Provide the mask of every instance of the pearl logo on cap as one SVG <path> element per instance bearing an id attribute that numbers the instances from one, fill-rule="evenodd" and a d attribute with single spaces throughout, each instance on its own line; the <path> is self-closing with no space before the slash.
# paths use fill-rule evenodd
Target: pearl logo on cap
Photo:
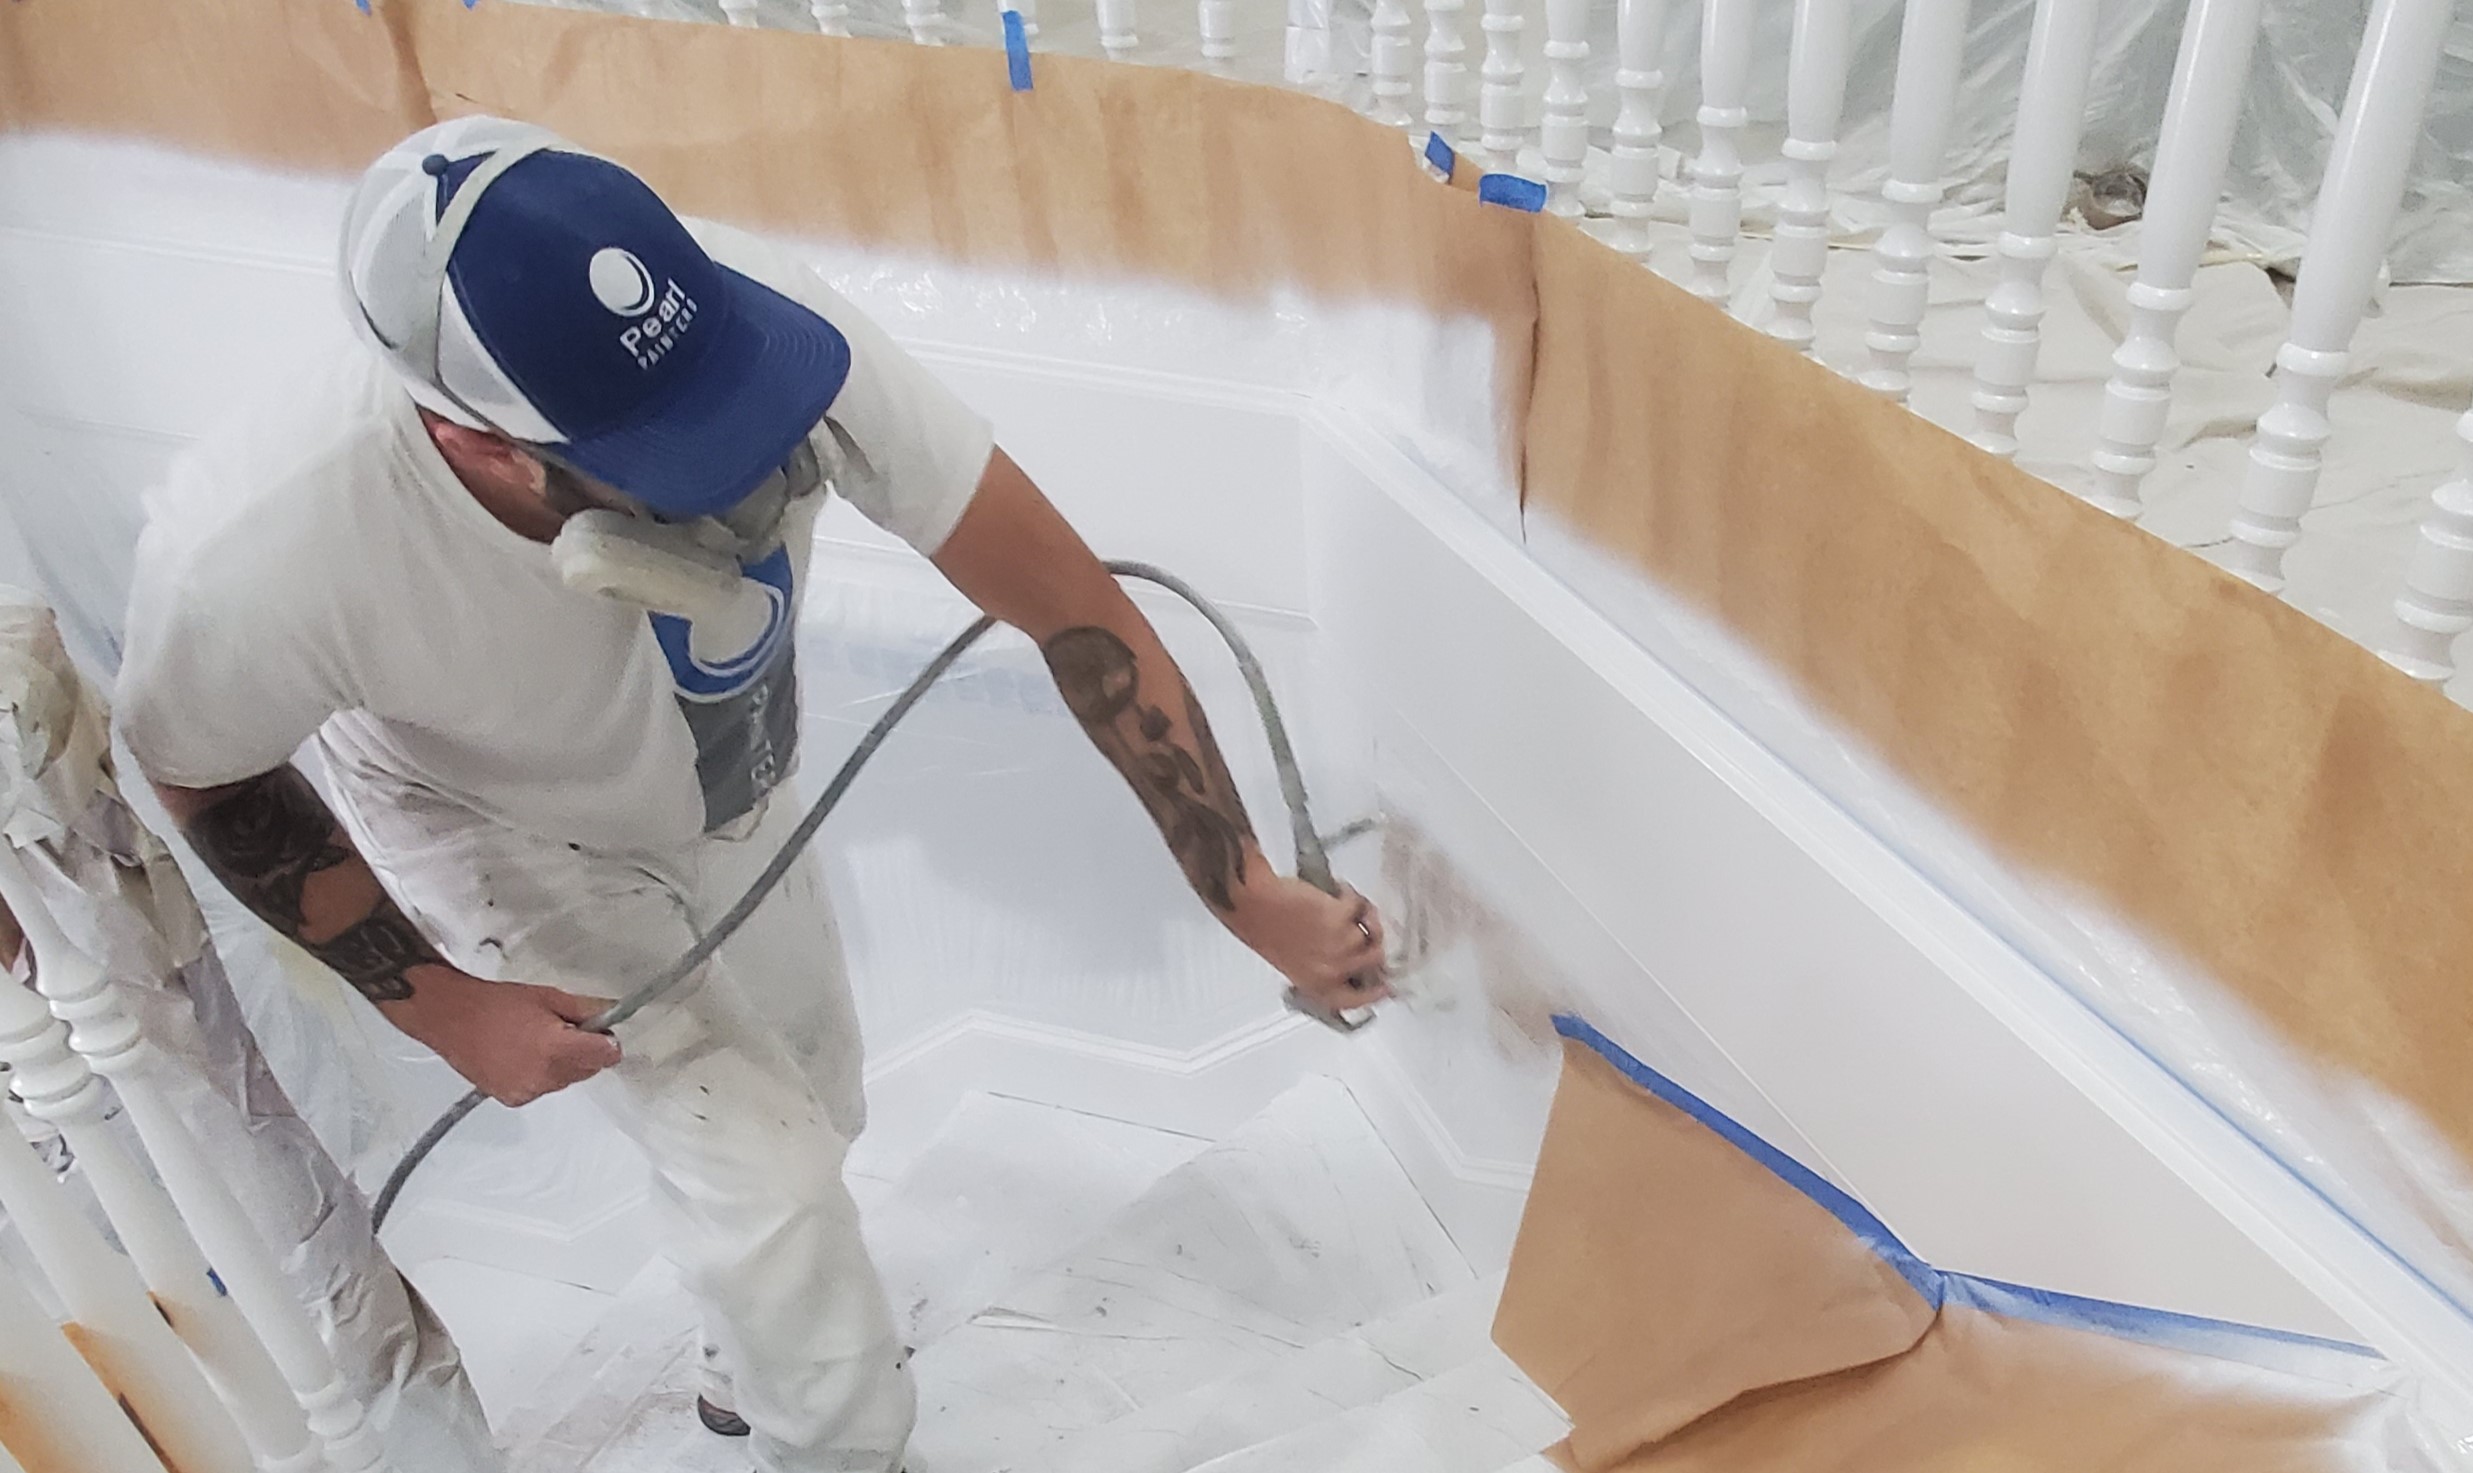
<path id="1" fill-rule="evenodd" d="M 655 304 L 655 287 L 651 274 L 639 258 L 621 247 L 603 247 L 591 257 L 588 268 L 589 284 L 597 300 L 612 313 L 627 317 L 644 316 Z"/>

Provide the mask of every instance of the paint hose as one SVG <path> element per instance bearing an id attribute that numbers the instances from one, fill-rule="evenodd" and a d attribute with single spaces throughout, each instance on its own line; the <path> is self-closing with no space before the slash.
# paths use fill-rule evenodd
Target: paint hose
<path id="1" fill-rule="evenodd" d="M 723 916 L 670 966 L 610 1007 L 577 1026 L 587 1031 L 607 1034 L 695 974 L 744 923 L 779 884 L 890 733 L 970 648 L 994 626 L 994 619 L 982 615 L 942 648 L 869 728 L 757 878 Z M 1331 895 L 1341 893 L 1329 863 L 1326 842 L 1314 827 L 1302 775 L 1284 721 L 1253 649 L 1227 615 L 1184 580 L 1155 565 L 1114 560 L 1106 565 L 1116 577 L 1152 583 L 1179 597 L 1196 609 L 1226 644 L 1250 692 L 1263 727 L 1290 822 L 1298 877 Z M 372 1207 L 373 1231 L 384 1224 L 411 1175 L 446 1137 L 488 1098 L 477 1088 L 463 1096 L 424 1131 L 391 1171 Z M 1290 988 L 1287 1006 L 1339 1032 L 1354 1032 L 1372 1020 L 1370 1013 L 1331 1010 Z"/>

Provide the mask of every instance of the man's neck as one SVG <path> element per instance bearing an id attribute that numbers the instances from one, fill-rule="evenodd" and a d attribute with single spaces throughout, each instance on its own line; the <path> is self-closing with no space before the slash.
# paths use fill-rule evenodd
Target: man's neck
<path id="1" fill-rule="evenodd" d="M 468 493 L 495 519 L 519 536 L 543 544 L 553 543 L 563 525 L 563 519 L 534 495 L 500 486 L 489 478 L 468 473 L 449 461 L 449 466 Z"/>

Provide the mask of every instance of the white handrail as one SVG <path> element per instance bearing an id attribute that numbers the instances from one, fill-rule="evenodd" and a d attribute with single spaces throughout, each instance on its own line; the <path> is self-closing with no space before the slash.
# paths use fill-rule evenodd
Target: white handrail
<path id="1" fill-rule="evenodd" d="M 36 994 L 8 979 L 0 979 L 0 1057 L 12 1065 L 16 1090 L 29 1115 L 59 1131 L 148 1290 L 169 1318 L 173 1334 L 196 1356 L 263 1473 L 312 1473 L 324 1464 L 300 1410 L 262 1346 L 230 1300 L 216 1289 L 210 1269 L 162 1188 L 123 1152 L 118 1135 L 106 1128 L 106 1093 L 84 1058 L 72 1049 L 67 1029 Z"/>
<path id="2" fill-rule="evenodd" d="M 2005 212 L 1998 244 L 2000 278 L 1987 296 L 1985 325 L 1976 365 L 1974 443 L 1993 454 L 2013 458 L 2017 451 L 2017 422 L 2029 404 L 2044 311 L 2043 279 L 2058 246 L 2057 231 L 2075 169 L 2096 42 L 2098 0 L 2039 0 L 2029 47 L 2005 189 Z"/>
<path id="3" fill-rule="evenodd" d="M 2434 490 L 2431 508 L 2420 528 L 2417 547 L 2407 571 L 2404 589 L 2394 605 L 2397 624 L 2383 653 L 2388 662 L 2426 684 L 2444 684 L 2456 674 L 2454 643 L 2473 627 L 2473 409 L 2455 423 L 2459 454 L 2457 474 Z"/>
<path id="4" fill-rule="evenodd" d="M 12 1128 L 0 1131 L 0 1204 L 52 1286 L 76 1329 L 85 1358 L 182 1473 L 253 1473 L 250 1452 L 203 1374 L 155 1307 L 133 1265 L 103 1240 L 27 1142 Z M 13 979 L 0 978 L 0 991 L 31 999 Z"/>
<path id="5" fill-rule="evenodd" d="M 1703 0 L 1702 103 L 1697 113 L 1702 144 L 1692 166 L 1690 291 L 1707 301 L 1725 306 L 1731 298 L 1730 270 L 1740 237 L 1742 164 L 1739 135 L 1748 122 L 1747 100 L 1754 7 L 1746 0 Z"/>
<path id="6" fill-rule="evenodd" d="M 1788 135 L 1782 147 L 1787 173 L 1771 255 L 1775 315 L 1769 331 L 1775 336 L 1810 352 L 1814 336 L 1812 312 L 1821 294 L 1830 237 L 1829 167 L 1836 155 L 1851 56 L 1851 0 L 1796 0 L 1789 66 Z"/>
<path id="7" fill-rule="evenodd" d="M 1649 249 L 1648 223 L 1660 180 L 1663 131 L 1659 116 L 1666 81 L 1661 62 L 1669 0 L 1618 0 L 1616 84 L 1620 95 L 1608 178 L 1614 215 L 1622 224 L 1617 240 L 1622 249 L 1637 258 L 1645 258 Z"/>
<path id="8" fill-rule="evenodd" d="M 1591 51 L 1588 41 L 1589 0 L 1547 0 L 1547 40 L 1544 51 L 1549 67 L 1549 81 L 1544 93 L 1540 144 L 1545 180 L 1549 187 L 1548 211 L 1567 218 L 1582 214 L 1580 192 L 1589 144 L 1589 97 L 1584 73 Z"/>
<path id="9" fill-rule="evenodd" d="M 1479 106 L 1480 142 L 1492 170 L 1516 171 L 1527 136 L 1525 85 L 1526 68 L 1521 51 L 1525 26 L 1525 0 L 1483 0 L 1481 27 L 1484 45 Z"/>
<path id="10" fill-rule="evenodd" d="M 42 1470 L 74 1470 L 78 1473 L 166 1473 L 140 1433 L 61 1331 L 10 1274 L 0 1271 L 0 1383 L 22 1407 L 10 1425 L 11 1450 Z"/>
<path id="11" fill-rule="evenodd" d="M 2179 365 L 2173 337 L 2193 298 L 2192 283 L 2215 216 L 2259 25 L 2262 0 L 2193 0 L 2179 51 L 2142 219 L 2139 267 L 2128 293 L 2132 321 L 2113 357 L 2093 453 L 2095 484 L 2089 499 L 2115 515 L 2130 519 L 2140 513 L 2140 485 L 2154 466 L 2170 407 L 2173 379 Z"/>
<path id="12" fill-rule="evenodd" d="M 1866 336 L 1867 360 L 1859 381 L 1883 395 L 1904 403 L 1911 386 L 1910 359 L 1920 345 L 1920 327 L 1928 304 L 1930 264 L 1935 253 L 1929 217 L 1943 196 L 1947 136 L 1954 111 L 1969 11 L 1969 0 L 1907 0 L 1895 79 L 1890 132 L 1890 172 L 1882 192 L 1890 217 L 1877 242 L 1869 303 L 1871 324 Z"/>
<path id="13" fill-rule="evenodd" d="M 2241 495 L 2224 554 L 2224 565 L 2265 592 L 2282 592 L 2284 552 L 2300 537 L 2300 520 L 2313 501 L 2328 433 L 2327 406 L 2350 361 L 2349 348 L 2377 283 L 2455 7 L 2454 0 L 2376 0 L 2354 69 L 2293 293 L 2289 334 L 2276 356 L 2276 402 L 2260 420 L 2249 450 Z"/>
<path id="14" fill-rule="evenodd" d="M 88 1355 L 183 1473 L 251 1473 L 251 1451 L 207 1380 L 153 1302 L 136 1266 L 103 1242 L 16 1128 L 0 1129 L 0 1202 L 84 1335 Z M 118 1149 L 97 1130 L 106 1108 L 103 1090 L 43 1000 L 12 977 L 0 973 L 0 1060 L 9 1064 L 11 1086 L 30 1114 L 59 1128 L 74 1152 L 96 1149 L 105 1173 L 89 1179 L 118 1193 L 131 1175 L 110 1173 Z M 150 1225 L 132 1208 L 127 1221 L 114 1217 L 116 1228 L 145 1237 Z"/>
<path id="15" fill-rule="evenodd" d="M 53 1014 L 70 1026 L 70 1043 L 94 1072 L 110 1080 L 166 1188 L 196 1239 L 283 1374 L 335 1473 L 360 1473 L 383 1466 L 383 1453 L 358 1400 L 347 1387 L 306 1309 L 294 1298 L 274 1259 L 187 1127 L 178 1108 L 153 1075 L 159 1060 L 95 963 L 75 948 L 58 927 L 15 850 L 0 843 L 0 894 L 15 915 L 35 956 L 37 986 Z"/>

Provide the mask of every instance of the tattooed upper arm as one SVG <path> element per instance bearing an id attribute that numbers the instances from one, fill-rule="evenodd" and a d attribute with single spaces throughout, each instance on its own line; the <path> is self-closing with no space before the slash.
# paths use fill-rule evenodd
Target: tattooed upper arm
<path id="1" fill-rule="evenodd" d="M 289 765 L 234 785 L 187 822 L 186 834 L 202 858 L 247 907 L 290 935 L 298 936 L 305 924 L 304 897 L 310 875 L 353 857 L 334 817 L 305 777 Z"/>
<path id="2" fill-rule="evenodd" d="M 317 791 L 298 770 L 287 765 L 184 804 L 183 830 L 205 863 L 244 905 L 330 966 L 372 1001 L 397 1001 L 413 996 L 410 968 L 442 960 L 382 889 Z"/>

